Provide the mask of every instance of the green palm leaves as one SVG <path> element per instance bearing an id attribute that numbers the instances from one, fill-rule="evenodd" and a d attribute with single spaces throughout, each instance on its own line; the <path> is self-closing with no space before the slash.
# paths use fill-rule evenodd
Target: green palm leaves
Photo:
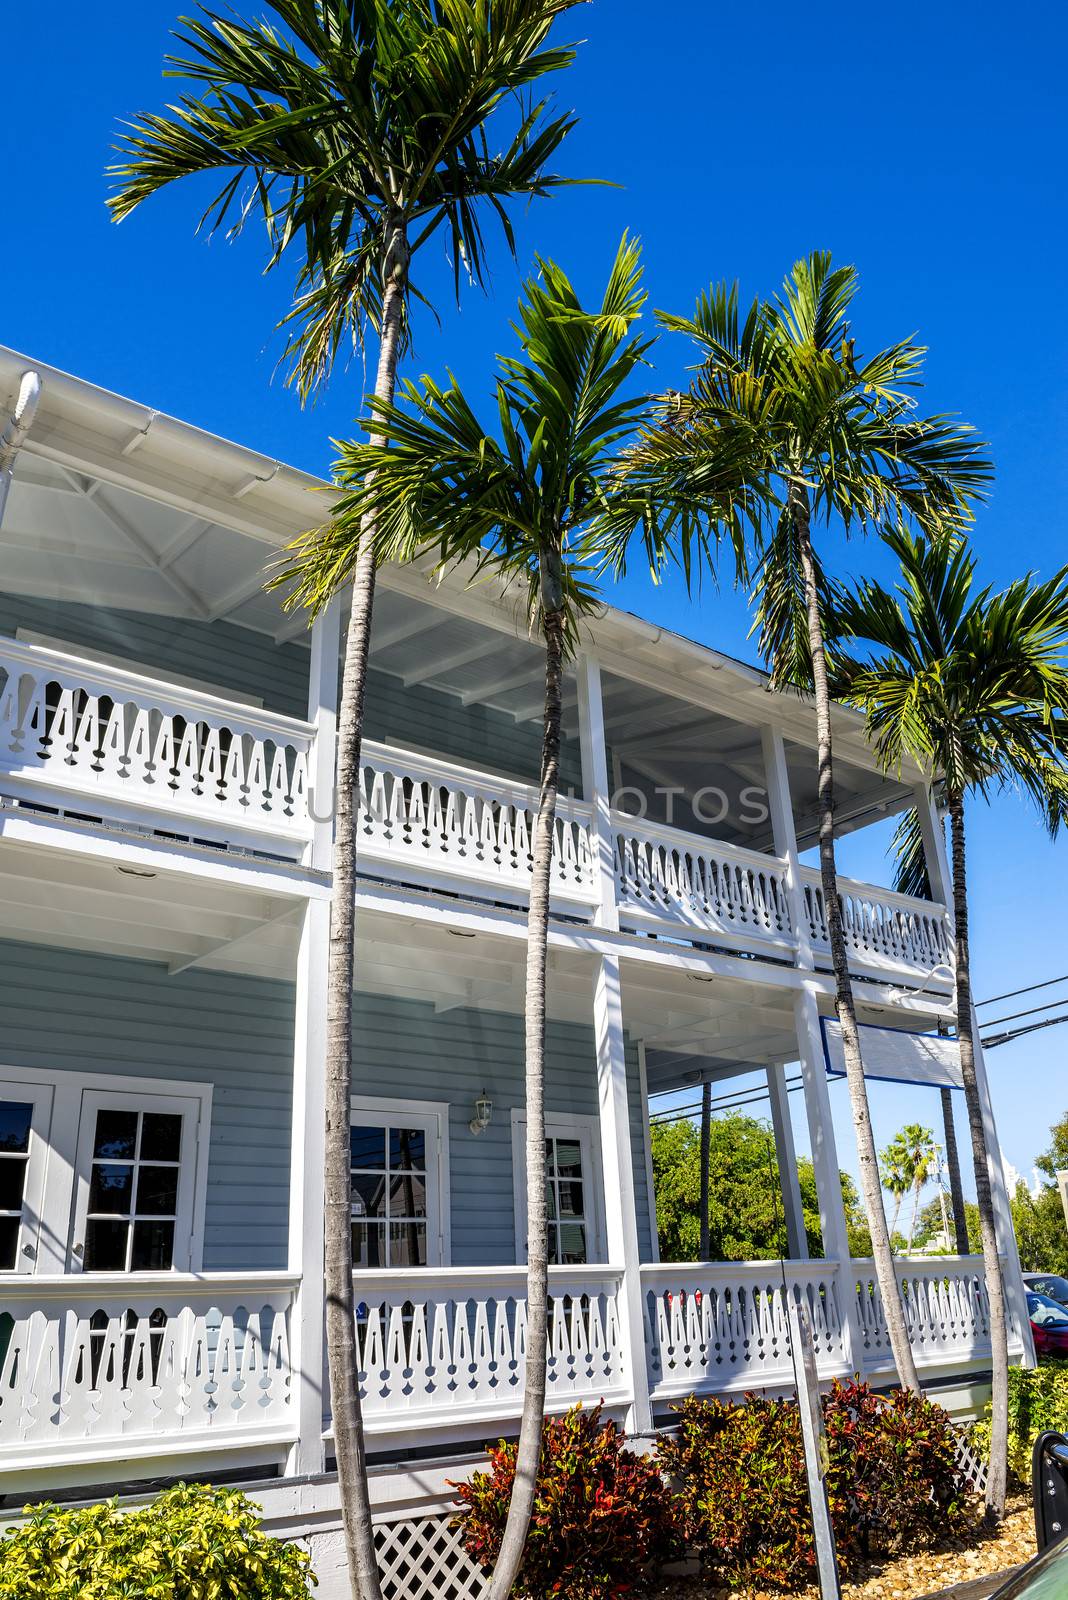
<path id="1" fill-rule="evenodd" d="M 836 609 L 839 643 L 833 652 L 838 693 L 865 711 L 880 761 L 894 768 L 909 754 L 944 775 L 948 791 L 962 795 L 972 789 L 985 795 L 1007 785 L 1019 786 L 1040 806 L 1052 831 L 1063 821 L 1068 797 L 1068 567 L 1043 582 L 1025 576 L 998 593 L 976 586 L 976 557 L 962 538 L 927 538 L 896 529 L 885 540 L 900 562 L 900 581 L 892 591 L 870 580 L 838 595 Z M 847 654 L 863 642 L 865 654 Z"/>
<path id="2" fill-rule="evenodd" d="M 341 490 L 331 523 L 297 541 L 275 582 L 290 588 L 289 602 L 317 610 L 350 578 L 363 529 L 374 520 L 381 559 L 408 559 L 419 550 L 435 550 L 442 562 L 471 557 L 477 566 L 525 584 L 533 629 L 550 613 L 563 617 L 568 644 L 574 646 L 579 619 L 595 602 L 604 522 L 625 514 L 636 520 L 626 490 L 615 471 L 620 449 L 648 413 L 648 400 L 624 392 L 650 345 L 631 331 L 644 303 L 638 244 L 623 238 L 598 308 L 585 310 L 568 276 L 552 262 L 538 262 L 539 274 L 524 285 L 515 326 L 520 354 L 499 358 L 493 420 L 485 422 L 454 380 L 446 388 L 429 378 L 403 384 L 398 404 L 375 403 L 370 421 L 376 440 L 343 445 L 337 469 Z"/>
<path id="3" fill-rule="evenodd" d="M 547 101 L 529 97 L 536 82 L 571 63 L 573 50 L 547 42 L 551 26 L 575 0 L 274 0 L 271 20 L 252 22 L 206 9 L 181 20 L 177 53 L 168 58 L 167 73 L 197 85 L 159 115 L 142 115 L 123 135 L 111 212 L 119 220 L 164 185 L 200 173 L 217 174 L 222 182 L 202 217 L 202 226 L 239 228 L 256 212 L 268 229 L 270 267 L 298 240 L 302 251 L 287 354 L 302 395 L 317 386 L 345 339 L 360 342 L 364 322 L 379 327 L 387 253 L 401 234 L 412 252 L 440 228 L 446 232 L 458 290 L 462 273 L 481 285 L 486 271 L 483 211 L 494 213 L 513 247 L 506 202 L 516 197 L 542 195 L 566 180 L 546 170 L 574 119 L 546 116 Z M 495 116 L 509 98 L 518 108 L 512 127 Z"/>

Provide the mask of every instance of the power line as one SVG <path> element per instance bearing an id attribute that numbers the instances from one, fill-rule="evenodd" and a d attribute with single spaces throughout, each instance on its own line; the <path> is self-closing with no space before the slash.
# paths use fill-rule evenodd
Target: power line
<path id="1" fill-rule="evenodd" d="M 1068 974 L 1061 977 L 1034 984 L 987 999 L 976 1003 L 977 1008 L 990 1005 L 1002 1000 L 1013 998 L 1067 981 L 1068 981 Z"/>
<path id="2" fill-rule="evenodd" d="M 1060 1001 L 1054 1001 L 1032 1008 L 987 1021 L 984 1026 L 992 1027 L 1007 1022 L 1013 1021 L 1058 1007 L 1068 1005 L 1068 996 Z"/>
<path id="3" fill-rule="evenodd" d="M 1036 1031 L 1063 1024 L 1068 1022 L 1068 1016 L 1061 1016 L 1028 1025 L 991 1038 L 982 1040 L 984 1049 L 991 1049 L 1009 1042 Z"/>

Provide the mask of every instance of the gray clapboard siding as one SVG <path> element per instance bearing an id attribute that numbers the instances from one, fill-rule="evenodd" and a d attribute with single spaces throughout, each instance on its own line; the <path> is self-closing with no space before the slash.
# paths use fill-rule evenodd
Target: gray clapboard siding
<path id="1" fill-rule="evenodd" d="M 103 652 L 166 680 L 170 674 L 202 681 L 239 700 L 249 696 L 262 701 L 265 709 L 300 718 L 307 716 L 308 650 L 292 644 L 278 646 L 264 634 L 223 621 L 207 623 L 190 619 L 0 593 L 0 634 L 14 635 L 21 626 L 67 644 L 75 654 L 79 648 Z M 365 737 L 532 782 L 538 779 L 541 735 L 538 722 L 516 723 L 513 717 L 479 704 L 463 707 L 458 697 L 420 686 L 405 689 L 399 678 L 373 670 L 369 673 Z M 561 787 L 581 793 L 581 775 L 576 741 L 563 741 Z"/>
<path id="2" fill-rule="evenodd" d="M 293 990 L 285 983 L 196 970 L 170 977 L 160 965 L 56 948 L 6 942 L 0 945 L 0 1040 L 5 1064 L 113 1074 L 147 1086 L 160 1077 L 213 1085 L 204 1257 L 207 1269 L 282 1269 L 286 1259 L 293 1036 Z"/>

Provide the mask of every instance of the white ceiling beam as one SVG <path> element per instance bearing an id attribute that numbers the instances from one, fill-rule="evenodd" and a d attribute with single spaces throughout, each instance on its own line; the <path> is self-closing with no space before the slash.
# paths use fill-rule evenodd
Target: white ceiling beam
<path id="1" fill-rule="evenodd" d="M 507 708 L 517 724 L 542 718 L 544 709 L 544 690 L 542 686 L 535 697 L 517 707 Z M 562 689 L 561 700 L 564 708 L 571 708 L 577 701 L 577 687 L 573 681 L 565 678 Z"/>
<path id="2" fill-rule="evenodd" d="M 275 645 L 283 645 L 293 642 L 300 637 L 309 633 L 312 625 L 312 619 L 304 606 L 298 606 L 288 618 L 285 624 L 274 633 L 273 637 Z"/>
<path id="3" fill-rule="evenodd" d="M 425 604 L 421 604 L 415 611 L 411 612 L 392 626 L 372 630 L 371 651 L 372 658 L 383 652 L 403 643 L 414 637 L 428 633 L 440 627 L 449 619 L 447 614 L 428 614 Z"/>
<path id="4" fill-rule="evenodd" d="M 433 680 L 448 673 L 473 664 L 492 654 L 498 649 L 499 640 L 493 635 L 485 636 L 473 644 L 427 660 L 400 675 L 404 688 L 408 689 Z"/>
<path id="5" fill-rule="evenodd" d="M 210 521 L 198 516 L 191 516 L 184 520 L 159 556 L 159 565 L 164 568 L 170 567 L 190 550 L 209 532 L 213 525 Z"/>
<path id="6" fill-rule="evenodd" d="M 261 569 L 232 586 L 227 592 L 213 603 L 210 618 L 212 622 L 221 620 L 238 607 L 256 595 L 264 592 L 265 576 Z"/>
<path id="7" fill-rule="evenodd" d="M 215 957 L 224 954 L 229 955 L 235 950 L 261 935 L 268 929 L 284 923 L 295 922 L 302 913 L 304 908 L 291 906 L 283 909 L 268 919 L 231 937 L 210 941 L 194 954 L 171 962 L 168 966 L 168 975 L 174 977 Z"/>
<path id="8" fill-rule="evenodd" d="M 162 565 L 159 554 L 144 536 L 123 515 L 101 497 L 103 485 L 100 480 L 94 480 L 87 488 L 71 473 L 72 480 L 79 486 L 84 497 L 93 503 L 104 517 L 120 535 L 189 607 L 200 620 L 207 620 L 210 612 L 202 597 L 179 576 Z"/>
<path id="9" fill-rule="evenodd" d="M 537 660 L 512 673 L 505 678 L 479 684 L 462 692 L 459 698 L 464 708 L 484 698 L 499 702 L 500 697 L 526 685 L 544 676 L 544 661 Z"/>

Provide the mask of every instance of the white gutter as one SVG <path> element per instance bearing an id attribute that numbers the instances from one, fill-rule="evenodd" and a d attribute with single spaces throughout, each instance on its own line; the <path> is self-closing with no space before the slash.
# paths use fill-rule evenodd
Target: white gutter
<path id="1" fill-rule="evenodd" d="M 38 373 L 31 369 L 22 373 L 15 407 L 0 428 L 0 525 L 2 523 L 14 462 L 20 447 L 34 420 L 41 393 L 41 381 Z"/>

